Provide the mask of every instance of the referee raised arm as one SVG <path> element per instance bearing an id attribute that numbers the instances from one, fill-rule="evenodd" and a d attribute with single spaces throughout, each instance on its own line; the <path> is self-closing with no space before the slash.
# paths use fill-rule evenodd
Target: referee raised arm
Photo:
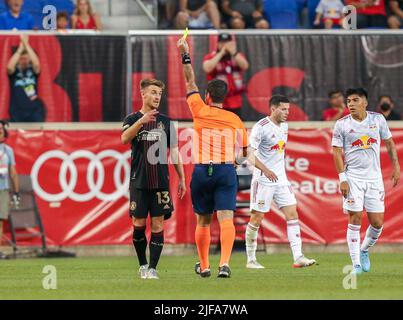
<path id="1" fill-rule="evenodd" d="M 243 123 L 238 116 L 231 112 L 223 109 L 223 102 L 226 97 L 228 89 L 227 85 L 224 81 L 216 79 L 212 80 L 208 83 L 204 102 L 199 92 L 190 59 L 188 42 L 182 37 L 177 44 L 180 51 L 186 83 L 187 100 L 194 122 L 193 154 L 195 161 L 195 166 L 192 177 L 191 186 L 191 192 L 193 207 L 197 217 L 197 225 L 195 233 L 195 238 L 200 262 L 196 264 L 195 271 L 203 277 L 211 276 L 209 260 L 210 230 L 212 215 L 216 210 L 220 227 L 221 255 L 218 277 L 229 278 L 231 273 L 229 263 L 235 236 L 235 229 L 233 221 L 234 210 L 236 209 L 236 199 L 238 183 L 235 167 L 235 147 L 238 142 L 243 149 L 243 156 L 246 156 L 246 151 L 248 146 L 247 133 Z"/>

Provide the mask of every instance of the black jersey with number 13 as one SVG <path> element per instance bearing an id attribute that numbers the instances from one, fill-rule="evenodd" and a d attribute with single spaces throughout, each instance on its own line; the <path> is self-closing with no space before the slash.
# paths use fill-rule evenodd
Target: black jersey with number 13
<path id="1" fill-rule="evenodd" d="M 167 116 L 158 113 L 155 121 L 144 124 L 138 133 L 136 137 L 132 140 L 131 147 L 132 152 L 131 157 L 131 186 L 139 189 L 169 189 L 169 174 L 167 156 L 168 147 L 177 147 L 177 136 L 173 124 Z M 123 125 L 123 132 L 131 126 L 144 115 L 140 112 L 129 114 L 125 119 Z"/>

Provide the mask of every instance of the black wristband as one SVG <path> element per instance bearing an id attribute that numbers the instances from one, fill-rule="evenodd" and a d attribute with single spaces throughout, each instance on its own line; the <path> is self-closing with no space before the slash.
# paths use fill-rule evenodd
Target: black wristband
<path id="1" fill-rule="evenodd" d="M 191 64 L 191 61 L 189 53 L 183 53 L 182 56 L 182 64 Z"/>

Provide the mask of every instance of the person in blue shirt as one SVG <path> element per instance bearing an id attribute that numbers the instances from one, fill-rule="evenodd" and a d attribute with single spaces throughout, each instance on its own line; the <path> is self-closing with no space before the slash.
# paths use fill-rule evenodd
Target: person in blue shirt
<path id="1" fill-rule="evenodd" d="M 10 200 L 11 200 L 16 208 L 20 204 L 19 186 L 19 181 L 16 166 L 15 158 L 14 153 L 12 148 L 5 143 L 8 136 L 7 126 L 8 128 L 8 122 L 4 120 L 0 120 L 0 243 L 1 243 L 3 227 L 3 221 L 8 220 L 9 210 L 9 206 Z M 10 186 L 9 180 L 11 180 L 14 192 L 12 198 L 10 199 Z M 5 257 L 0 251 L 0 258 Z"/>
<path id="2" fill-rule="evenodd" d="M 22 30 L 34 30 L 34 21 L 33 17 L 29 14 L 21 11 L 24 1 L 22 0 L 7 0 L 8 10 L 0 15 L 0 30 L 15 30 L 13 29 Z"/>

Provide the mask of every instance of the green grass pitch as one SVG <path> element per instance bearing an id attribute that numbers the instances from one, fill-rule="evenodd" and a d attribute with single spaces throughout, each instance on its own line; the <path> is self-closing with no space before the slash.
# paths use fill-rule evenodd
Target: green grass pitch
<path id="1" fill-rule="evenodd" d="M 298 269 L 291 268 L 290 254 L 259 255 L 259 261 L 267 267 L 263 270 L 249 270 L 245 268 L 245 256 L 241 253 L 235 253 L 231 260 L 232 275 L 230 279 L 216 279 L 216 267 L 219 257 L 215 255 L 211 256 L 212 278 L 204 279 L 197 277 L 193 270 L 196 256 L 163 256 L 160 261 L 159 270 L 160 280 L 143 280 L 138 278 L 136 257 L 106 257 L 92 258 L 0 260 L 0 300 L 9 299 L 190 299 L 211 299 L 215 300 L 230 299 L 242 300 L 247 299 L 403 299 L 403 254 L 375 253 L 371 255 L 372 268 L 371 272 L 358 277 L 357 289 L 344 290 L 343 285 L 343 267 L 351 263 L 348 254 L 314 254 L 310 255 L 318 260 L 319 265 L 308 268 Z M 46 265 L 54 265 L 57 271 L 57 290 L 45 290 L 42 286 L 43 279 L 46 275 L 41 272 Z"/>

